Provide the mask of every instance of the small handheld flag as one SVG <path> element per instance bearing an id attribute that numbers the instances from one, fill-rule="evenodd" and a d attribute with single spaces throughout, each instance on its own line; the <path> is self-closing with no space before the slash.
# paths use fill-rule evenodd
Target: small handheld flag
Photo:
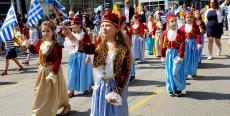
<path id="1" fill-rule="evenodd" d="M 12 40 L 14 37 L 14 29 L 17 23 L 17 21 L 16 14 L 14 9 L 14 5 L 12 4 L 8 12 L 5 20 L 1 29 L 0 34 L 0 42 L 1 40 L 3 41 Z"/>

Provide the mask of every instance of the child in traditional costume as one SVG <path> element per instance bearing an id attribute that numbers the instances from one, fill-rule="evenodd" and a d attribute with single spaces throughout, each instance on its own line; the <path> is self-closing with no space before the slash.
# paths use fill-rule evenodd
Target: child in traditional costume
<path id="1" fill-rule="evenodd" d="M 185 88 L 186 87 L 185 70 L 184 63 L 182 63 L 184 55 L 185 43 L 185 39 L 182 32 L 177 28 L 177 19 L 176 15 L 172 14 L 168 14 L 166 17 L 167 27 L 168 28 L 165 32 L 164 30 L 162 45 L 162 58 L 161 56 L 162 63 L 165 63 L 166 79 L 166 87 L 167 91 L 170 95 L 171 96 L 181 96 L 182 92 Z"/>
<path id="2" fill-rule="evenodd" d="M 156 28 L 156 23 L 154 23 L 154 18 L 151 14 L 148 18 L 148 20 L 146 24 L 147 30 L 148 28 L 147 39 L 146 38 L 148 53 L 149 55 L 153 55 L 154 53 L 154 48 L 155 50 L 154 45 L 154 39 Z"/>
<path id="3" fill-rule="evenodd" d="M 42 39 L 39 40 L 36 45 L 30 45 L 29 42 L 23 42 L 23 43 L 32 53 L 40 55 L 39 56 L 39 65 L 38 74 L 34 89 L 35 95 L 34 101 L 32 109 L 32 116 L 56 116 L 56 114 L 59 108 L 63 108 L 62 115 L 66 114 L 70 111 L 70 107 L 68 97 L 65 78 L 64 77 L 61 65 L 62 55 L 62 47 L 58 44 L 57 43 L 54 37 L 55 37 L 55 30 L 56 26 L 50 21 L 46 21 L 41 24 L 42 31 Z"/>
<path id="4" fill-rule="evenodd" d="M 199 27 L 201 35 L 201 39 L 202 47 L 200 51 L 199 49 L 199 64 L 201 64 L 202 54 L 202 50 L 204 46 L 204 34 L 206 31 L 206 27 L 204 21 L 202 19 L 201 14 L 199 10 L 195 10 L 194 13 L 194 15 L 196 23 Z"/>
<path id="5" fill-rule="evenodd" d="M 144 59 L 145 47 L 144 31 L 145 27 L 144 24 L 140 22 L 140 16 L 137 14 L 136 13 L 133 17 L 133 21 L 130 28 L 130 32 L 132 36 L 132 50 L 133 56 L 135 60 L 138 59 L 142 62 L 146 59 Z"/>
<path id="6" fill-rule="evenodd" d="M 92 98 L 92 103 L 91 116 L 128 116 L 128 105 L 127 101 L 128 93 L 128 89 L 127 82 L 129 78 L 129 74 L 132 62 L 131 58 L 130 46 L 127 40 L 120 30 L 119 20 L 118 15 L 111 13 L 107 13 L 103 18 L 101 26 L 101 41 L 97 45 L 96 50 L 94 44 L 89 44 L 82 42 L 79 43 L 79 47 L 82 47 L 86 53 L 94 53 L 93 64 L 93 68 L 95 79 L 97 77 Z M 73 36 L 70 31 L 66 31 L 62 33 L 72 39 Z M 87 57 L 87 61 L 88 63 L 91 57 Z M 71 41 L 78 42 L 77 40 L 71 39 Z"/>
<path id="7" fill-rule="evenodd" d="M 192 79 L 196 78 L 197 69 L 200 57 L 199 54 L 199 52 L 201 49 L 202 48 L 201 35 L 199 27 L 195 24 L 194 19 L 193 13 L 192 12 L 188 12 L 186 13 L 185 14 L 185 20 L 186 24 L 181 27 L 180 30 L 181 32 L 182 30 L 184 37 L 185 35 L 186 42 L 184 59 L 185 67 L 186 67 L 185 71 L 185 75 L 190 75 Z"/>
<path id="8" fill-rule="evenodd" d="M 73 43 L 69 38 L 66 38 L 64 44 L 65 49 L 70 53 L 69 65 L 68 70 L 68 93 L 69 97 L 75 96 L 74 95 L 74 91 L 81 91 L 87 93 L 91 92 L 91 87 L 94 83 L 92 69 L 92 65 L 90 64 L 86 64 L 85 61 L 87 54 L 83 53 L 82 49 L 79 49 L 77 43 Z M 78 17 L 74 17 L 71 22 L 72 32 L 72 33 L 77 41 L 82 41 L 86 43 L 91 43 L 91 40 L 88 34 L 83 30 L 82 25 L 82 19 Z"/>
<path id="9" fill-rule="evenodd" d="M 155 38 L 155 42 L 154 40 L 155 46 L 154 45 L 155 49 L 155 53 L 157 57 L 160 57 L 161 55 L 161 46 L 163 34 L 163 25 L 161 20 L 161 16 L 162 14 L 163 13 L 159 12 L 156 18 L 157 22 L 156 20 L 156 25 Z"/>

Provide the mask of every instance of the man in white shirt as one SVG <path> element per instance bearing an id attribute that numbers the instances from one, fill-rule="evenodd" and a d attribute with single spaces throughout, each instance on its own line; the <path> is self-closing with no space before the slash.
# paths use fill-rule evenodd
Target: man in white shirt
<path id="1" fill-rule="evenodd" d="M 130 1 L 129 0 L 125 0 L 125 6 L 122 10 L 123 15 L 126 17 L 126 21 L 124 22 L 126 22 L 128 26 L 130 26 L 131 20 L 134 14 L 134 8 L 130 6 Z"/>

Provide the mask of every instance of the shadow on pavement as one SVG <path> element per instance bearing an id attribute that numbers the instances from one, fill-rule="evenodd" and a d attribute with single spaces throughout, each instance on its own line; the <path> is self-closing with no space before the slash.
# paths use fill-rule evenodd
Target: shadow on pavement
<path id="1" fill-rule="evenodd" d="M 196 80 L 206 81 L 207 79 L 207 81 L 214 80 L 230 80 L 230 76 L 198 76 Z"/>
<path id="2" fill-rule="evenodd" d="M 140 64 L 151 64 L 149 65 L 154 64 L 161 64 L 161 61 L 159 60 L 154 61 L 150 60 L 152 61 L 147 60 L 142 62 L 138 61 L 135 63 Z"/>
<path id="3" fill-rule="evenodd" d="M 73 97 L 92 97 L 92 92 L 90 93 L 79 93 L 74 95 Z"/>
<path id="4" fill-rule="evenodd" d="M 17 82 L 0 82 L 0 85 L 6 85 L 17 84 Z"/>
<path id="5" fill-rule="evenodd" d="M 90 109 L 86 112 L 80 112 L 73 110 L 72 110 L 67 114 L 64 116 L 89 116 L 91 111 Z M 57 114 L 59 115 L 56 116 L 63 116 L 61 115 Z"/>
<path id="6" fill-rule="evenodd" d="M 151 65 L 149 66 L 140 66 L 136 67 L 136 70 L 140 70 L 149 69 L 164 69 L 164 66 L 162 65 Z"/>
<path id="7" fill-rule="evenodd" d="M 158 87 L 160 87 L 165 86 L 165 82 L 158 81 L 146 80 L 140 80 L 136 79 L 133 81 L 129 82 L 129 86 L 131 87 L 132 86 L 142 86 L 155 85 Z"/>
<path id="8" fill-rule="evenodd" d="M 202 63 L 199 67 L 199 69 L 207 69 L 220 68 L 230 68 L 230 65 L 221 64 L 215 63 Z"/>
<path id="9" fill-rule="evenodd" d="M 141 92 L 133 91 L 129 91 L 128 94 L 129 98 L 131 96 L 147 96 L 156 94 L 157 93 L 151 92 Z"/>
<path id="10" fill-rule="evenodd" d="M 197 99 L 198 100 L 208 100 L 212 99 L 219 100 L 230 100 L 230 94 L 215 93 L 209 92 L 194 91 L 187 91 L 186 93 L 186 97 L 189 98 Z"/>

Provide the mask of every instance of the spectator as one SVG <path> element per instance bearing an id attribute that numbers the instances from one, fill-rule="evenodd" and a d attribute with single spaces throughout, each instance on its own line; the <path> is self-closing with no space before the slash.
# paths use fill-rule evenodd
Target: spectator
<path id="1" fill-rule="evenodd" d="M 226 2 L 227 0 L 219 6 L 218 1 L 216 0 L 210 0 L 210 4 L 211 8 L 208 9 L 205 13 L 205 21 L 207 28 L 208 45 L 208 49 L 209 53 L 208 60 L 210 60 L 212 59 L 213 43 L 214 39 L 216 44 L 217 45 L 218 49 L 217 55 L 220 56 L 221 54 L 221 41 L 220 43 L 221 36 L 223 33 L 223 18 L 222 14 L 223 8 L 226 4 Z"/>
<path id="2" fill-rule="evenodd" d="M 134 8 L 130 6 L 130 1 L 129 0 L 125 0 L 125 8 L 122 9 L 122 12 L 125 17 L 126 15 L 126 21 L 125 21 L 130 28 L 130 26 L 131 20 L 134 14 Z"/>

